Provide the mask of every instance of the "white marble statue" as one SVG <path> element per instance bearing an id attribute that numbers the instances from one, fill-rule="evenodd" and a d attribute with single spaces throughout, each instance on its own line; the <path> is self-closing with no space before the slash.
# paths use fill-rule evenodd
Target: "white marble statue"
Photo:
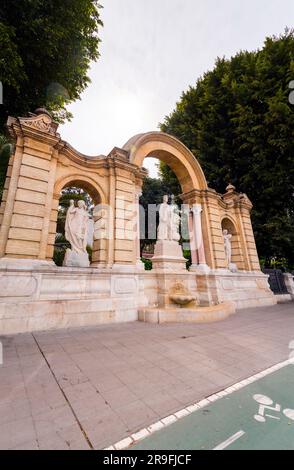
<path id="1" fill-rule="evenodd" d="M 224 245 L 226 260 L 226 264 L 228 268 L 231 264 L 232 256 L 232 248 L 231 243 L 232 235 L 229 233 L 227 229 L 224 229 L 223 232 Z"/>
<path id="2" fill-rule="evenodd" d="M 180 227 L 180 222 L 181 218 L 180 217 L 179 210 L 175 202 L 175 198 L 176 197 L 172 196 L 172 203 L 170 206 L 168 203 L 168 197 L 166 194 L 163 198 L 163 202 L 160 206 L 159 215 L 158 240 L 162 240 L 177 241 L 177 243 L 180 239 L 180 235 L 179 233 Z"/>
<path id="3" fill-rule="evenodd" d="M 67 212 L 65 227 L 65 238 L 71 245 L 71 249 L 66 250 L 66 255 L 64 261 L 64 266 L 72 266 L 85 267 L 89 266 L 89 258 L 86 250 L 88 239 L 89 215 L 87 211 L 85 201 L 79 200 L 76 208 L 72 199 Z"/>
<path id="4" fill-rule="evenodd" d="M 157 236 L 158 234 L 158 240 L 169 240 L 170 224 L 170 207 L 168 203 L 168 197 L 166 194 L 163 198 L 163 202 L 160 206 L 159 213 L 159 222 L 158 231 Z"/>
<path id="5" fill-rule="evenodd" d="M 177 243 L 180 239 L 180 223 L 181 221 L 180 212 L 175 202 L 175 197 L 173 194 L 170 209 L 170 213 L 169 230 L 170 240 L 177 241 Z"/>

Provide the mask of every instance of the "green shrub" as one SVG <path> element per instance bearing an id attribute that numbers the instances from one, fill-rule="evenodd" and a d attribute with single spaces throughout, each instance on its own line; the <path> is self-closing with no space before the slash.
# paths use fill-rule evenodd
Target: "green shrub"
<path id="1" fill-rule="evenodd" d="M 144 264 L 146 272 L 147 271 L 151 271 L 152 269 L 152 261 L 149 259 L 143 258 L 142 256 L 141 260 Z"/>

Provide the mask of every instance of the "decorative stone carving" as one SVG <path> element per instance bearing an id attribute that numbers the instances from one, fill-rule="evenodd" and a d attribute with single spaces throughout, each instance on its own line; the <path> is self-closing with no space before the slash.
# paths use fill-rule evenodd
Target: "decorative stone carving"
<path id="1" fill-rule="evenodd" d="M 226 187 L 226 192 L 229 193 L 234 193 L 236 191 L 236 187 L 234 185 L 230 184 Z"/>
<path id="2" fill-rule="evenodd" d="M 65 238 L 71 245 L 71 249 L 67 249 L 63 265 L 66 266 L 88 267 L 90 263 L 87 251 L 88 229 L 89 215 L 86 209 L 86 203 L 82 200 L 78 200 L 78 205 L 76 208 L 72 199 L 70 202 L 70 206 L 67 212 L 65 227 Z"/>
<path id="3" fill-rule="evenodd" d="M 179 282 L 172 286 L 169 297 L 172 301 L 173 302 L 178 305 L 183 306 L 190 304 L 191 302 L 195 302 L 196 298 L 192 296 L 188 289 L 181 283 Z"/>
<path id="4" fill-rule="evenodd" d="M 21 125 L 30 127 L 34 129 L 54 135 L 56 135 L 56 133 L 58 126 L 57 124 L 53 122 L 52 118 L 48 112 L 44 109 L 38 109 L 37 111 L 36 109 L 36 114 L 31 114 L 31 117 L 25 118 L 20 118 L 19 120 L 21 124 Z"/>

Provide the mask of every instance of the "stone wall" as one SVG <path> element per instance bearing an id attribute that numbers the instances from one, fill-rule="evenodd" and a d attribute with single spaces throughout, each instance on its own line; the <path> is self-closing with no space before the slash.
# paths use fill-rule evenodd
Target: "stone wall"
<path id="1" fill-rule="evenodd" d="M 0 334 L 10 334 L 41 330 L 123 322 L 136 321 L 138 317 L 138 309 L 148 304 L 144 293 L 143 286 L 137 273 L 110 272 L 106 270 L 102 273 L 95 269 L 51 268 L 30 270 L 0 270 Z"/>

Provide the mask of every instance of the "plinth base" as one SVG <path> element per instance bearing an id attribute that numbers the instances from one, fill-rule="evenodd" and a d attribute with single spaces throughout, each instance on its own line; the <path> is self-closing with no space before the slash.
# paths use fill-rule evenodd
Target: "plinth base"
<path id="1" fill-rule="evenodd" d="M 160 240 L 156 242 L 153 259 L 151 259 L 154 270 L 163 270 L 168 272 L 173 271 L 186 271 L 186 264 L 187 260 L 183 256 L 182 248 L 180 244 L 175 241 L 164 240 Z"/>
<path id="2" fill-rule="evenodd" d="M 87 252 L 85 253 L 77 253 L 70 249 L 67 249 L 66 252 L 63 264 L 64 267 L 89 267 L 90 265 L 89 256 Z"/>

